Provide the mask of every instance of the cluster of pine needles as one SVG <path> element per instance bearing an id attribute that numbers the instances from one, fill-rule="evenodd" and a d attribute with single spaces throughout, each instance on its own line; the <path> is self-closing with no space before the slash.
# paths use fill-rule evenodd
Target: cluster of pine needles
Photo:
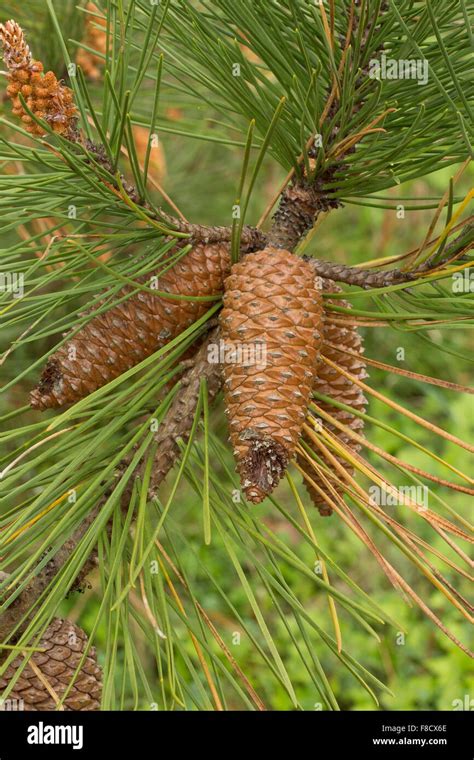
<path id="1" fill-rule="evenodd" d="M 86 665 L 94 671 L 90 650 L 101 623 L 106 627 L 102 706 L 122 707 L 130 689 L 134 706 L 141 705 L 140 682 L 147 702 L 169 708 L 196 705 L 221 710 L 229 700 L 261 711 L 269 706 L 243 670 L 211 612 L 201 600 L 185 558 L 191 556 L 197 577 L 205 577 L 293 707 L 302 706 L 247 570 L 279 613 L 285 638 L 300 656 L 325 708 L 338 709 L 337 699 L 310 641 L 314 634 L 378 703 L 377 692 L 388 693 L 387 687 L 345 649 L 342 614 L 377 641 L 382 623 L 399 627 L 323 548 L 336 520 L 350 530 L 374 559 L 394 589 L 432 621 L 459 649 L 472 654 L 392 560 L 391 546 L 466 620 L 472 622 L 472 606 L 461 591 L 472 564 L 462 544 L 472 540 L 469 522 L 449 504 L 449 492 L 474 496 L 473 479 L 437 452 L 437 440 L 472 453 L 474 447 L 380 391 L 365 375 L 372 369 L 452 393 L 473 393 L 471 388 L 381 362 L 338 336 L 395 329 L 424 335 L 429 329 L 470 325 L 469 296 L 450 301 L 442 282 L 469 269 L 467 254 L 472 246 L 472 219 L 464 214 L 474 192 L 458 198 L 455 191 L 470 161 L 465 159 L 436 208 L 423 242 L 406 253 L 368 262 L 341 276 L 356 277 L 395 268 L 412 282 L 387 280 L 371 290 L 343 291 L 335 285 L 323 293 L 326 349 L 321 353 L 321 375 L 347 391 L 327 395 L 330 381 L 314 388 L 298 442 L 291 451 L 297 461 L 282 473 L 288 498 L 281 502 L 269 488 L 268 503 L 292 528 L 306 551 L 300 556 L 277 534 L 272 515 L 235 498 L 237 488 L 222 427 L 217 375 L 198 361 L 221 308 L 221 271 L 216 285 L 208 249 L 226 248 L 229 268 L 243 250 L 265 249 L 265 224 L 278 201 L 280 219 L 313 175 L 334 183 L 342 160 L 352 163 L 352 148 L 371 135 L 376 141 L 392 111 L 388 108 L 335 142 L 323 165 L 310 154 L 315 129 L 254 229 L 245 226 L 245 214 L 268 148 L 284 163 L 294 150 L 294 132 L 284 146 L 281 129 L 296 103 L 279 99 L 260 143 L 255 144 L 255 121 L 238 147 L 244 152 L 238 199 L 244 213 L 229 229 L 190 224 L 150 169 L 150 145 L 139 155 L 129 114 L 165 23 L 169 2 L 163 11 L 153 8 L 146 27 L 140 14 L 127 20 L 144 35 L 140 54 L 127 36 L 128 61 L 135 61 L 135 81 L 124 91 L 125 70 L 115 69 L 116 98 L 109 65 L 116 43 L 109 19 L 90 3 L 87 39 L 79 50 L 85 74 L 105 92 L 100 117 L 81 72 L 72 90 L 47 73 L 32 57 L 15 21 L 0 27 L 10 82 L 7 92 L 24 127 L 8 121 L 12 134 L 3 143 L 6 172 L 14 171 L 32 219 L 17 225 L 18 192 L 0 180 L 5 231 L 16 230 L 18 238 L 5 257 L 5 271 L 24 274 L 28 289 L 23 297 L 6 302 L 2 317 L 12 341 L 0 361 L 5 366 L 33 342 L 49 348 L 5 384 L 6 393 L 49 367 L 33 397 L 44 407 L 63 405 L 44 402 L 57 378 L 58 355 L 65 370 L 68 344 L 93 333 L 110 315 L 127 313 L 157 294 L 148 284 L 152 275 L 174 293 L 178 328 L 128 361 L 126 351 L 117 372 L 74 390 L 65 401 L 76 403 L 53 416 L 40 417 L 21 401 L 4 417 L 9 426 L 23 414 L 27 422 L 2 434 L 7 450 L 0 475 L 7 488 L 0 524 L 2 561 L 0 626 L 5 642 L 0 677 L 7 672 L 5 696 L 20 693 L 22 673 L 35 668 L 35 656 L 66 593 L 99 575 L 102 589 L 98 612 L 62 691 L 40 680 L 57 708 L 66 703 Z M 342 82 L 351 78 L 349 39 L 359 33 L 353 4 L 339 67 L 333 61 L 326 102 L 317 125 L 335 138 L 333 118 L 344 106 Z M 205 562 L 215 546 L 234 570 L 253 620 L 251 624 Z M 205 555 L 201 556 L 181 524 L 187 509 L 177 510 L 178 488 L 201 504 Z M 298 597 L 288 578 L 290 571 L 311 584 L 327 599 L 331 634 Z M 373 443 L 370 431 L 379 428 L 407 444 L 434 464 L 432 471 L 403 460 Z M 398 420 L 407 419 L 433 436 L 429 449 L 397 427 L 369 414 L 372 401 L 385 405 Z M 296 238 L 297 254 L 304 254 L 330 214 L 343 214 L 338 199 L 312 208 L 315 225 Z M 185 269 L 200 245 L 191 274 L 197 277 L 204 257 L 212 279 L 210 287 L 184 293 L 173 273 Z M 338 20 L 331 5 L 330 18 L 321 6 L 318 36 L 333 56 Z M 399 490 L 384 474 L 388 465 L 406 483 L 427 493 L 429 507 Z M 149 646 L 164 686 L 157 701 L 140 646 Z M 293 476 L 299 470 L 313 502 L 332 519 L 316 523 Z M 440 544 L 383 505 L 383 499 L 425 524 Z M 276 89 L 271 76 L 262 84 L 265 50 L 258 48 L 254 88 Z M 72 191 L 76 206 L 90 211 L 72 224 L 63 208 Z M 123 646 L 124 684 L 116 685 L 113 672 Z M 57 193 L 57 202 L 44 211 L 38 190 Z M 172 215 L 157 206 L 149 186 L 160 192 Z M 154 83 L 162 81 L 163 56 L 158 55 Z M 180 55 L 175 56 L 175 87 L 180 91 Z M 200 685 L 195 696 L 181 668 Z M 125 35 L 128 21 L 113 17 L 118 30 Z M 204 59 L 196 44 L 196 79 Z M 342 196 L 352 195 L 349 180 L 340 183 Z M 179 23 L 181 11 L 170 12 L 170 28 Z M 50 336 L 63 333 L 64 339 L 52 349 Z M 366 101 L 362 100 L 352 113 L 356 123 Z M 77 315 L 77 303 L 87 300 L 88 311 Z M 242 1 L 242 35 L 249 6 Z M 176 631 L 188 631 L 191 650 Z M 258 155 L 252 175 L 250 155 L 257 147 Z M 227 2 L 217 3 L 233 17 Z"/>

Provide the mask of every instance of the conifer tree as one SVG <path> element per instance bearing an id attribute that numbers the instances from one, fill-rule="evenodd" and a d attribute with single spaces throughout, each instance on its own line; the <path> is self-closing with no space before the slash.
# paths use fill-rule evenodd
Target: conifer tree
<path id="1" fill-rule="evenodd" d="M 343 680 L 383 707 L 391 690 L 367 665 L 367 652 L 346 645 L 354 629 L 378 643 L 382 630 L 399 631 L 394 615 L 371 597 L 369 584 L 343 567 L 354 544 L 395 595 L 400 595 L 464 657 L 470 656 L 465 633 L 472 609 L 465 597 L 468 499 L 474 494 L 463 456 L 473 447 L 432 411 L 471 394 L 464 372 L 450 371 L 450 358 L 465 362 L 466 332 L 473 325 L 470 256 L 474 232 L 465 185 L 472 153 L 472 41 L 467 3 L 447 0 L 204 0 L 134 0 L 69 3 L 31 1 L 27 11 L 1 1 L 0 39 L 4 61 L 0 193 L 3 416 L 0 474 L 0 698 L 24 701 L 29 709 L 250 709 L 340 709 L 342 687 L 329 678 L 336 664 Z M 363 258 L 350 250 L 354 213 L 384 209 L 413 228 L 416 247 L 406 250 L 393 231 L 389 254 L 366 239 Z M 377 350 L 395 339 L 427 360 L 419 372 Z M 441 170 L 449 170 L 446 188 L 436 196 L 399 194 Z M 446 357 L 443 377 L 431 376 L 431 352 Z M 343 254 L 330 246 L 339 235 L 345 240 Z M 398 397 L 396 378 L 410 391 Z"/>

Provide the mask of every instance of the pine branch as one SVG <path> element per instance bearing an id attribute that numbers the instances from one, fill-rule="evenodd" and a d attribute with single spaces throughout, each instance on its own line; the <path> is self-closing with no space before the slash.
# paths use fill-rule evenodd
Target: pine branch
<path id="1" fill-rule="evenodd" d="M 209 346 L 219 341 L 219 328 L 214 328 L 200 347 L 193 361 L 193 366 L 181 380 L 181 388 L 172 403 L 155 437 L 157 447 L 148 496 L 152 498 L 174 464 L 180 453 L 179 441 L 187 441 L 193 424 L 195 412 L 199 397 L 202 379 L 206 379 L 209 405 L 214 401 L 220 389 L 222 381 L 220 364 L 210 362 L 208 358 Z"/>
<path id="2" fill-rule="evenodd" d="M 220 365 L 208 362 L 208 346 L 218 341 L 219 329 L 215 327 L 200 347 L 192 361 L 192 365 L 181 380 L 181 387 L 161 423 L 155 439 L 157 447 L 148 494 L 149 499 L 153 498 L 180 454 L 179 440 L 186 442 L 191 430 L 200 391 L 202 378 L 206 378 L 210 404 L 214 401 L 220 389 L 222 381 Z M 467 246 L 472 247 L 474 224 L 469 222 L 456 238 L 446 247 L 442 260 L 436 261 L 436 253 L 413 271 L 407 272 L 396 269 L 385 272 L 368 272 L 357 268 L 304 257 L 314 268 L 315 274 L 324 278 L 361 287 L 365 289 L 384 287 L 399 283 L 409 282 L 430 271 L 434 267 L 439 267 Z M 24 616 L 64 564 L 100 509 L 100 505 L 87 516 L 72 538 L 59 551 L 45 568 L 0 619 L 0 638 L 13 630 L 18 620 Z M 142 476 L 145 464 L 141 463 L 121 497 L 122 509 L 127 508 L 136 479 Z M 78 588 L 88 574 L 96 565 L 96 550 L 94 550 L 75 581 L 74 588 Z M 122 470 L 130 462 L 131 456 L 122 462 L 118 469 Z M 272 230 L 269 237 L 276 233 Z M 20 630 L 24 629 L 27 619 Z M 108 498 L 108 492 L 103 498 Z"/>
<path id="3" fill-rule="evenodd" d="M 357 139 L 352 137 L 338 153 L 338 160 L 320 167 L 318 172 L 317 147 L 310 145 L 307 152 L 308 168 L 315 174 L 310 178 L 305 170 L 302 177 L 296 180 L 282 192 L 277 211 L 273 218 L 273 224 L 269 240 L 270 244 L 292 251 L 316 222 L 321 213 L 338 208 L 342 205 L 337 196 L 337 187 L 327 191 L 327 186 L 335 183 L 335 176 L 343 167 L 342 159 L 355 152 L 356 146 L 365 133 L 362 129 Z M 319 122 L 320 129 L 327 121 L 332 126 L 326 140 L 325 151 L 327 156 L 334 150 L 342 125 L 341 101 L 337 94 L 340 90 L 336 77 L 326 89 L 326 104 Z M 354 13 L 354 4 L 351 8 L 345 39 L 341 39 L 342 58 L 338 73 L 342 72 L 350 38 L 360 32 L 363 49 L 369 37 L 377 27 L 376 23 L 380 12 L 387 12 L 388 2 L 382 0 L 374 17 L 367 16 L 367 22 L 363 29 L 359 30 L 360 16 Z M 364 100 L 353 102 L 351 111 L 354 116 L 363 108 Z M 367 75 L 367 66 L 356 80 L 355 86 L 361 86 L 363 79 L 362 74 Z M 383 44 L 373 50 L 374 57 L 382 50 Z M 328 275 L 332 280 L 337 278 Z"/>
<path id="4" fill-rule="evenodd" d="M 158 221 L 163 222 L 176 232 L 189 235 L 192 241 L 205 243 L 224 242 L 230 242 L 232 238 L 232 226 L 209 226 L 191 223 L 173 216 L 160 208 L 155 208 L 142 197 L 136 187 L 122 176 L 119 172 L 119 188 L 115 180 L 114 185 L 117 190 L 123 189 L 133 203 L 147 210 L 150 216 Z M 98 145 L 87 139 L 84 144 L 86 149 L 92 154 L 97 161 L 111 176 L 115 178 L 116 173 L 103 145 Z M 265 234 L 253 227 L 246 226 L 242 228 L 241 241 L 242 246 L 252 250 L 265 246 Z"/>
<path id="5" fill-rule="evenodd" d="M 474 233 L 474 223 L 468 223 L 457 237 L 446 248 L 441 259 L 437 259 L 438 253 L 434 254 L 416 268 L 410 271 L 404 271 L 397 268 L 386 271 L 373 272 L 337 263 L 304 257 L 314 268 L 315 274 L 324 278 L 367 289 L 388 287 L 392 285 L 412 282 L 421 276 L 439 268 L 461 251 L 465 252 L 473 247 Z"/>
<path id="6" fill-rule="evenodd" d="M 273 246 L 293 251 L 304 236 L 313 226 L 320 213 L 339 207 L 341 203 L 335 198 L 331 198 L 322 188 L 328 175 L 320 177 L 316 183 L 310 183 L 305 180 L 297 181 L 285 189 L 281 196 L 278 208 L 275 214 L 272 228 L 268 236 L 268 242 Z"/>
<path id="7" fill-rule="evenodd" d="M 230 242 L 233 230 L 229 227 L 207 226 L 189 223 L 174 217 L 161 209 L 156 209 L 144 198 L 142 193 L 119 172 L 103 144 L 97 144 L 85 136 L 78 126 L 77 121 L 78 110 L 74 103 L 72 91 L 58 82 L 53 72 L 49 72 L 43 77 L 43 64 L 39 61 L 34 60 L 22 29 L 16 21 L 11 20 L 4 25 L 0 23 L 0 42 L 3 48 L 3 55 L 9 74 L 8 96 L 12 98 L 14 115 L 21 117 L 26 126 L 27 131 L 35 135 L 44 136 L 46 129 L 41 122 L 46 122 L 50 131 L 60 134 L 70 143 L 81 145 L 92 160 L 86 159 L 89 166 L 96 170 L 98 166 L 109 174 L 115 191 L 124 192 L 131 203 L 144 208 L 150 217 L 166 223 L 173 231 L 189 235 L 195 242 Z M 255 228 L 245 227 L 241 235 L 242 245 L 251 249 L 261 246 L 264 238 L 263 234 Z M 100 173 L 98 178 L 104 183 L 104 174 Z M 26 103 L 24 97 L 26 91 L 30 94 Z"/>
<path id="8" fill-rule="evenodd" d="M 99 512 L 99 506 L 96 506 L 84 519 L 69 540 L 65 542 L 45 566 L 0 616 L 0 642 L 4 642 L 12 636 L 16 641 L 26 628 L 32 617 L 35 604 L 66 563 L 78 544 L 85 534 Z M 81 581 L 95 566 L 95 555 L 91 555 L 86 561 L 75 583 L 77 587 Z M 2 572 L 0 576 L 0 582 L 7 581 L 8 575 Z"/>
<path id="9" fill-rule="evenodd" d="M 172 216 L 160 209 L 158 214 L 170 227 L 179 232 L 189 234 L 193 241 L 206 243 L 225 242 L 230 242 L 232 238 L 232 227 L 228 226 L 209 226 L 187 222 Z M 242 247 L 247 249 L 247 252 L 266 247 L 267 236 L 257 228 L 246 225 L 242 229 L 240 241 Z"/>
<path id="10" fill-rule="evenodd" d="M 187 442 L 192 427 L 201 386 L 201 380 L 205 379 L 207 383 L 209 405 L 214 401 L 220 389 L 222 381 L 220 364 L 208 362 L 209 346 L 216 343 L 219 339 L 219 327 L 214 327 L 203 342 L 192 360 L 188 360 L 191 365 L 180 380 L 180 388 L 164 417 L 154 438 L 157 447 L 152 469 L 148 495 L 151 500 L 156 494 L 157 490 L 164 481 L 180 454 L 179 441 Z M 145 463 L 143 462 L 133 475 L 121 498 L 122 509 L 127 509 L 134 486 L 134 481 L 143 476 Z M 131 462 L 133 452 L 121 462 L 118 470 L 122 471 Z M 107 498 L 109 494 L 104 494 L 103 501 Z"/>
<path id="11" fill-rule="evenodd" d="M 271 152 L 287 170 L 292 167 L 298 171 L 297 161 L 306 135 L 320 131 L 323 142 L 318 150 L 319 176 L 331 165 L 330 149 L 335 133 L 340 141 L 351 139 L 390 107 L 383 136 L 372 134 L 358 143 L 357 152 L 345 154 L 336 178 L 326 189 L 339 198 L 363 196 L 464 159 L 469 148 L 468 124 L 470 119 L 464 102 L 473 90 L 469 78 L 470 42 L 460 4 L 439 1 L 435 12 L 442 46 L 434 40 L 429 10 L 404 1 L 400 7 L 382 0 L 334 4 L 332 32 L 321 23 L 326 11 L 316 3 L 271 3 L 271 9 L 260 3 L 256 12 L 254 0 L 216 0 L 212 4 L 220 13 L 201 14 L 189 0 L 171 8 L 164 26 L 174 53 L 168 65 L 180 83 L 194 82 L 194 97 L 209 100 L 240 128 L 243 120 L 255 119 L 257 131 L 264 136 L 280 97 L 286 96 L 285 109 L 276 130 Z M 424 65 L 427 74 L 422 87 L 414 76 L 387 76 L 375 66 L 385 48 L 391 61 L 415 59 Z M 444 107 L 456 112 L 459 118 L 443 119 L 442 135 L 438 128 Z M 232 76 L 232 63 L 239 62 L 240 75 Z M 447 57 L 452 63 L 448 75 L 444 75 Z M 239 51 L 239 44 L 252 52 L 249 56 Z M 328 112 L 328 92 L 332 100 Z"/>

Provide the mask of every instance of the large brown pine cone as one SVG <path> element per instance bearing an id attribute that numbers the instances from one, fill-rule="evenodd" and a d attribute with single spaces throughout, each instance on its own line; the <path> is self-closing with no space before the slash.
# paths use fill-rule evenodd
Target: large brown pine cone
<path id="1" fill-rule="evenodd" d="M 234 266 L 225 283 L 224 307 L 220 317 L 225 350 L 237 349 L 232 361 L 225 361 L 223 370 L 225 380 L 224 393 L 234 453 L 244 492 L 250 501 L 257 503 L 271 493 L 284 473 L 299 439 L 314 379 L 322 336 L 322 281 L 315 276 L 310 265 L 285 250 L 269 247 L 262 251 L 250 254 Z M 249 364 L 242 360 L 245 349 L 250 357 Z"/>
<path id="2" fill-rule="evenodd" d="M 207 312 L 211 302 L 167 298 L 145 291 L 140 292 L 92 319 L 77 334 L 64 344 L 49 358 L 38 386 L 31 394 L 32 408 L 42 409 L 57 407 L 76 402 L 117 377 L 165 345 Z M 227 243 L 204 244 L 200 242 L 167 271 L 159 275 L 156 290 L 172 294 L 197 297 L 219 295 L 222 291 L 223 280 L 230 270 L 230 249 Z M 116 295 L 119 299 L 133 290 L 132 286 L 126 286 Z M 140 283 L 149 285 L 151 278 L 147 275 Z"/>
<path id="3" fill-rule="evenodd" d="M 345 370 L 361 380 L 367 377 L 366 366 L 363 357 L 362 339 L 356 326 L 351 325 L 340 326 L 326 320 L 324 321 L 321 355 L 325 356 Z M 367 401 L 362 390 L 340 372 L 321 361 L 319 366 L 312 390 L 349 406 L 353 409 L 361 412 L 365 411 Z M 316 399 L 315 403 L 324 411 L 352 430 L 360 434 L 364 426 L 364 420 L 349 412 L 338 408 L 328 402 Z M 338 441 L 356 453 L 360 450 L 360 445 L 335 426 L 321 418 L 323 428 L 336 437 Z M 306 487 L 313 502 L 323 516 L 332 514 L 331 507 L 310 483 L 305 479 Z M 314 469 L 303 455 L 297 455 L 297 461 L 302 468 L 331 499 L 333 494 L 318 477 Z M 312 442 L 309 436 L 303 434 L 303 440 L 323 461 L 333 471 L 335 467 Z M 341 289 L 335 282 L 324 279 L 322 288 L 327 292 L 340 293 Z M 347 300 L 326 298 L 324 304 L 352 308 Z M 336 460 L 341 463 L 347 472 L 352 475 L 354 469 L 345 458 L 331 451 Z M 331 480 L 332 485 L 338 494 L 342 494 L 345 490 Z M 356 353 L 358 357 L 351 356 L 336 348 L 338 347 Z"/>
<path id="4" fill-rule="evenodd" d="M 49 625 L 38 646 L 45 652 L 35 652 L 30 659 L 40 671 L 56 695 L 60 698 L 66 690 L 73 677 L 87 644 L 87 637 L 83 630 L 70 621 L 57 618 Z M 102 674 L 96 659 L 95 649 L 92 647 L 64 703 L 64 709 L 74 711 L 99 711 L 102 688 Z M 57 709 L 57 702 L 28 663 L 6 699 L 14 701 L 16 708 L 28 711 L 52 711 Z M 23 656 L 18 656 L 0 678 L 0 695 L 4 692 L 23 660 Z"/>

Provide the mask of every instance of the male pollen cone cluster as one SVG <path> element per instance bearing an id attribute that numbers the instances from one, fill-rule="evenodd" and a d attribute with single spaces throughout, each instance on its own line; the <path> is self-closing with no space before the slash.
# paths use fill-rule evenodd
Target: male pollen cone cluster
<path id="1" fill-rule="evenodd" d="M 235 362 L 224 364 L 224 393 L 232 443 L 243 490 L 250 502 L 259 503 L 275 488 L 293 455 L 301 433 L 317 368 L 317 362 L 322 340 L 323 303 L 321 278 L 315 277 L 311 265 L 283 249 L 268 246 L 264 250 L 247 255 L 241 262 L 235 265 L 225 283 L 224 307 L 220 316 L 223 339 L 226 345 L 245 344 L 255 345 L 255 356 L 262 356 L 257 347 L 264 347 L 265 362 Z"/>
<path id="2" fill-rule="evenodd" d="M 45 409 L 75 403 L 120 375 L 168 343 L 206 313 L 210 306 L 210 302 L 167 298 L 149 291 L 141 291 L 92 319 L 49 358 L 37 388 L 32 391 L 30 399 L 32 408 Z M 222 284 L 231 267 L 229 243 L 198 243 L 165 272 L 159 275 L 156 290 L 175 295 L 202 297 L 218 295 L 222 292 Z M 122 298 L 134 289 L 128 285 L 118 291 L 117 298 Z M 150 284 L 150 275 L 140 278 L 141 284 Z"/>
<path id="3" fill-rule="evenodd" d="M 363 358 L 363 350 L 362 339 L 356 325 L 346 324 L 340 325 L 329 319 L 326 309 L 327 305 L 334 305 L 349 309 L 351 305 L 347 300 L 326 298 L 325 303 L 325 316 L 321 356 L 326 357 L 360 381 L 367 377 L 366 364 Z M 312 391 L 349 406 L 353 410 L 364 413 L 367 401 L 361 388 L 353 381 L 334 368 L 320 360 Z M 364 419 L 344 409 L 337 408 L 330 402 L 316 399 L 317 406 L 337 421 L 356 433 L 361 434 L 364 426 Z M 351 453 L 359 453 L 361 445 L 351 437 L 349 433 L 341 430 L 334 424 L 322 419 L 323 428 L 335 438 L 337 443 L 348 448 Z M 305 456 L 297 454 L 297 461 L 301 468 L 319 487 L 330 500 L 334 498 L 332 490 L 318 477 L 314 468 Z M 306 478 L 305 484 L 310 497 L 322 516 L 330 515 L 332 510 L 326 499 Z M 350 476 L 355 469 L 344 456 L 330 450 L 332 455 Z M 323 290 L 332 293 L 340 293 L 342 289 L 332 280 L 323 279 Z M 328 479 L 338 496 L 345 491 L 340 484 L 340 472 L 335 472 L 336 480 Z M 316 453 L 330 470 L 334 472 L 335 466 L 318 448 Z M 303 441 L 313 450 L 314 445 L 309 435 L 303 433 Z M 310 412 L 311 418 L 318 415 Z"/>
<path id="4" fill-rule="evenodd" d="M 77 113 L 71 89 L 59 82 L 52 71 L 43 74 L 43 64 L 33 59 L 22 29 L 13 19 L 0 26 L 0 40 L 3 46 L 3 57 L 9 72 L 8 77 L 7 95 L 12 99 L 13 115 L 20 117 L 29 134 L 41 136 L 47 132 L 27 113 L 21 102 L 20 93 L 31 112 L 38 118 L 46 121 L 55 132 L 71 140 L 76 130 Z"/>
<path id="5" fill-rule="evenodd" d="M 67 620 L 55 618 L 45 632 L 38 645 L 42 651 L 35 652 L 19 677 L 8 696 L 8 700 L 16 700 L 25 711 L 54 711 L 57 707 L 58 702 L 68 687 L 82 658 L 88 642 L 87 636 L 81 628 Z M 77 677 L 64 702 L 64 709 L 72 711 L 99 711 L 102 689 L 102 673 L 96 659 L 95 648 L 90 648 Z M 20 655 L 9 666 L 0 678 L 0 694 L 4 692 L 16 674 L 18 669 L 25 659 Z M 46 682 L 57 698 L 56 700 L 46 686 Z"/>

